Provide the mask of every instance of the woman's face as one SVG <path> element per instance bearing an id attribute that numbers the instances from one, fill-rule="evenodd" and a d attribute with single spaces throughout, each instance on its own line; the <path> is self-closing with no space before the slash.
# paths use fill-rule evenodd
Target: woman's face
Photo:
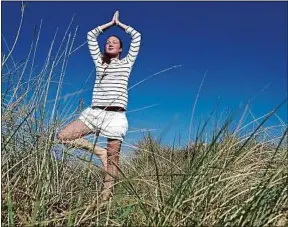
<path id="1" fill-rule="evenodd" d="M 108 38 L 106 42 L 105 48 L 105 52 L 112 57 L 118 57 L 120 54 L 122 50 L 120 43 L 120 40 L 116 37 L 112 36 Z"/>

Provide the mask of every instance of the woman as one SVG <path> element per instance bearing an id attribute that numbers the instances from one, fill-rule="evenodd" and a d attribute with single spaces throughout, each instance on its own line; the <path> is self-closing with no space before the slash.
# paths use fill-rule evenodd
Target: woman
<path id="1" fill-rule="evenodd" d="M 128 129 L 128 124 L 126 116 L 126 111 L 128 99 L 128 93 L 127 89 L 128 81 L 132 68 L 139 51 L 141 39 L 141 34 L 130 26 L 125 25 L 119 21 L 119 12 L 116 11 L 111 22 L 102 25 L 88 32 L 87 36 L 89 49 L 96 68 L 96 78 L 93 92 L 92 105 L 83 111 L 78 119 L 69 124 L 58 134 L 58 138 L 64 143 L 69 144 L 87 149 L 97 155 L 101 160 L 106 173 L 104 183 L 104 189 L 102 193 L 102 200 L 107 200 L 112 194 L 113 185 L 118 176 L 119 155 L 122 143 Z M 111 36 L 107 39 L 104 53 L 102 54 L 99 47 L 97 39 L 102 32 L 113 25 L 117 25 L 130 35 L 132 39 L 129 50 L 128 55 L 120 60 L 120 56 L 122 51 L 122 41 L 116 36 Z M 106 149 L 96 146 L 81 137 L 92 133 L 106 137 L 108 144 Z"/>

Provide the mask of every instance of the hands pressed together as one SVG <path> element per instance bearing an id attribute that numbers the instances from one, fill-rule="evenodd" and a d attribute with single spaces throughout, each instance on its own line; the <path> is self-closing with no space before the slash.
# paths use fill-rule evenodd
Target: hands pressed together
<path id="1" fill-rule="evenodd" d="M 99 26 L 102 31 L 106 30 L 106 29 L 115 25 L 119 26 L 121 29 L 125 30 L 130 26 L 123 24 L 125 23 L 120 22 L 119 17 L 119 11 L 117 10 L 114 14 L 112 20 L 109 22 L 100 26 Z"/>
<path id="2" fill-rule="evenodd" d="M 114 13 L 111 23 L 112 21 L 113 25 L 119 25 L 119 21 L 120 23 L 119 18 L 119 11 L 118 10 Z"/>
<path id="3" fill-rule="evenodd" d="M 128 26 L 124 24 L 121 22 L 120 23 L 119 16 L 119 11 L 117 10 L 114 14 L 112 19 L 109 23 L 108 21 L 108 27 L 115 25 L 120 27 L 121 28 L 125 30 L 129 27 Z M 106 28 L 106 26 L 105 26 L 101 28 Z"/>

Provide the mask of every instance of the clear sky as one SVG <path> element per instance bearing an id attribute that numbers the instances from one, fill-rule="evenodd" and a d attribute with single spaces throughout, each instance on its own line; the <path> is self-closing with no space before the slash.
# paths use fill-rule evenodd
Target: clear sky
<path id="1" fill-rule="evenodd" d="M 200 119 L 207 117 L 219 101 L 219 113 L 229 109 L 238 109 L 242 114 L 243 106 L 249 99 L 253 99 L 250 107 L 253 114 L 258 117 L 263 115 L 287 98 L 287 2 L 28 2 L 25 12 L 23 29 L 13 57 L 19 61 L 27 56 L 35 25 L 39 27 L 41 18 L 43 19 L 37 61 L 42 66 L 52 39 L 57 27 L 60 41 L 74 13 L 73 31 L 79 25 L 74 47 L 84 44 L 88 31 L 110 20 L 116 10 L 120 10 L 120 20 L 124 23 L 132 26 L 142 33 L 142 45 L 130 78 L 129 87 L 159 71 L 177 65 L 181 66 L 149 79 L 129 91 L 129 100 L 127 117 L 129 121 L 129 131 L 125 142 L 132 143 L 143 135 L 139 132 L 132 132 L 138 129 L 155 129 L 152 134 L 162 137 L 162 141 L 171 142 L 175 136 L 181 135 L 182 144 L 187 140 L 192 109 L 200 84 L 207 69 L 207 74 L 200 93 L 194 116 L 193 134 Z M 94 66 L 86 44 L 71 56 L 65 77 L 62 92 L 62 96 L 84 89 L 86 91 L 71 98 L 71 103 L 77 105 L 80 98 L 84 99 L 86 108 L 90 103 L 95 75 L 88 77 Z M 20 18 L 20 2 L 2 2 L 2 34 L 10 47 L 16 34 Z M 120 28 L 115 27 L 104 33 L 99 39 L 102 48 L 105 40 L 110 34 L 118 34 L 124 41 L 124 52 L 127 53 L 130 39 Z M 287 122 L 287 105 L 280 109 L 278 113 L 281 118 Z M 129 112 L 153 104 L 153 107 L 133 112 Z M 275 116 L 270 124 L 280 124 Z M 2 50 L 6 51 L 5 47 L 2 41 Z"/>

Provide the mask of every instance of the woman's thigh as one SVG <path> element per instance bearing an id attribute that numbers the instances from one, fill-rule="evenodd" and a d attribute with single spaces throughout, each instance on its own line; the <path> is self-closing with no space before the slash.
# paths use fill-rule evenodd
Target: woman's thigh
<path id="1" fill-rule="evenodd" d="M 63 140 L 72 140 L 80 138 L 93 132 L 92 131 L 89 127 L 88 127 L 80 120 L 76 120 L 70 123 L 61 130 L 58 135 L 58 139 Z"/>
<path id="2" fill-rule="evenodd" d="M 107 145 L 107 149 L 108 155 L 115 156 L 119 156 L 120 151 L 121 149 L 122 141 L 121 141 L 117 139 L 112 139 L 108 138 L 107 140 L 108 144 Z"/>

